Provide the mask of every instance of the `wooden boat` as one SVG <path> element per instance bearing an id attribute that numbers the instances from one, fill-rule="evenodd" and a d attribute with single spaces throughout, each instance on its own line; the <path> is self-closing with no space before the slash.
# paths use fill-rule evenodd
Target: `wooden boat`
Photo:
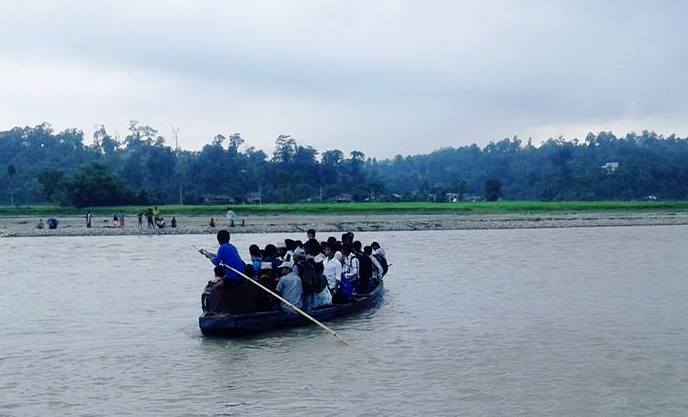
<path id="1" fill-rule="evenodd" d="M 199 325 L 203 335 L 222 336 L 236 336 L 283 328 L 301 326 L 312 323 L 297 312 L 278 310 L 242 314 L 224 313 L 206 313 L 199 317 Z M 311 316 L 320 321 L 325 321 L 344 316 L 373 307 L 382 296 L 383 288 L 383 279 L 378 284 L 373 290 L 366 294 L 355 295 L 351 302 L 340 304 L 335 304 L 308 311 Z"/>

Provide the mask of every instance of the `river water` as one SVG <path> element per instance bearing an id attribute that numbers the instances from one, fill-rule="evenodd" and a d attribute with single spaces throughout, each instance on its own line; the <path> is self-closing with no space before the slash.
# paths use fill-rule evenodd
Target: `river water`
<path id="1" fill-rule="evenodd" d="M 150 236 L 0 239 L 0 416 L 72 415 L 77 416 L 129 415 L 136 416 L 307 416 L 582 416 L 688 416 L 688 226 L 654 227 L 360 233 L 361 241 L 380 240 L 392 264 L 383 301 L 377 309 L 331 325 L 355 345 L 348 348 L 314 326 L 236 340 L 203 338 L 197 326 L 201 292 L 212 271 L 208 262 L 191 248 L 191 244 L 214 249 L 214 236 Z M 277 242 L 288 235 L 235 235 L 232 240 L 245 253 L 249 244 Z"/>

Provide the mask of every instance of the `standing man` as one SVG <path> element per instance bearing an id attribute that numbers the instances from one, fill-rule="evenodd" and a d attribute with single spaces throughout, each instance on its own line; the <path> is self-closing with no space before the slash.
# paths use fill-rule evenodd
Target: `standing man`
<path id="1" fill-rule="evenodd" d="M 91 228 L 92 226 L 92 215 L 90 211 L 89 211 L 86 216 L 86 226 L 87 228 Z"/>
<path id="2" fill-rule="evenodd" d="M 138 226 L 138 230 L 141 231 L 142 231 L 143 226 L 142 223 L 143 214 L 142 212 L 138 212 L 137 214 Z"/>
<path id="3" fill-rule="evenodd" d="M 313 229 L 309 229 L 307 232 L 307 240 L 312 240 L 316 239 L 316 231 Z"/>
<path id="4" fill-rule="evenodd" d="M 208 258 L 215 265 L 224 264 L 243 273 L 245 272 L 245 264 L 241 258 L 235 246 L 230 243 L 230 233 L 225 229 L 218 231 L 217 236 L 218 243 L 220 244 L 216 255 L 209 252 L 204 249 L 200 249 L 199 252 Z M 228 268 L 224 268 L 227 269 L 223 280 L 230 282 L 239 282 L 243 279 L 238 273 Z"/>

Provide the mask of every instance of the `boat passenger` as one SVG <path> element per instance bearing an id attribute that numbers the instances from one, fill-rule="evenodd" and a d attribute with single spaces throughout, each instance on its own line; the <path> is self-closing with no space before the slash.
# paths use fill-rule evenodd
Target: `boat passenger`
<path id="1" fill-rule="evenodd" d="M 293 265 L 289 262 L 283 262 L 279 267 L 279 272 L 281 276 L 277 285 L 276 290 L 281 296 L 291 303 L 300 308 L 303 306 L 302 299 L 303 291 L 301 281 L 301 279 L 293 273 Z M 284 310 L 288 310 L 291 308 L 286 304 L 281 302 L 281 306 Z"/>
<path id="2" fill-rule="evenodd" d="M 374 255 L 378 255 L 384 257 L 386 256 L 384 249 L 382 248 L 378 242 L 372 242 L 371 245 L 372 250 Z"/>
<path id="3" fill-rule="evenodd" d="M 316 239 L 316 231 L 313 229 L 309 229 L 307 232 L 307 240 L 312 240 Z"/>
<path id="4" fill-rule="evenodd" d="M 355 284 L 354 287 L 358 293 L 368 293 L 373 274 L 373 265 L 371 260 L 366 254 L 362 252 L 362 243 L 356 240 L 353 244 L 353 253 L 358 261 L 358 280 Z"/>
<path id="5" fill-rule="evenodd" d="M 284 261 L 289 262 L 294 262 L 294 251 L 296 247 L 295 241 L 291 239 L 285 239 L 284 243 L 285 245 L 285 249 L 286 249 L 285 253 L 282 257 Z"/>
<path id="6" fill-rule="evenodd" d="M 373 265 L 372 276 L 373 281 L 377 281 L 384 276 L 384 270 L 377 258 L 373 256 L 371 246 L 365 246 L 364 249 L 364 254 L 369 257 Z"/>
<path id="7" fill-rule="evenodd" d="M 259 248 L 256 244 L 252 244 L 249 248 L 249 252 L 251 257 L 251 265 L 253 266 L 254 274 L 258 275 L 261 269 L 262 259 Z"/>
<path id="8" fill-rule="evenodd" d="M 306 258 L 311 257 L 317 263 L 322 263 L 326 257 L 322 253 L 322 249 L 320 243 L 313 239 L 306 242 L 304 246 Z"/>
<path id="9" fill-rule="evenodd" d="M 336 237 L 330 236 L 327 242 L 330 247 L 334 252 L 334 257 L 343 265 L 344 261 L 343 260 L 343 256 L 341 250 L 341 243 L 337 241 Z"/>
<path id="10" fill-rule="evenodd" d="M 220 265 L 216 265 L 214 268 L 214 276 L 211 281 L 212 284 L 222 284 L 222 278 L 225 276 L 226 272 L 224 267 Z"/>
<path id="11" fill-rule="evenodd" d="M 213 264 L 218 265 L 222 263 L 243 273 L 245 272 L 245 264 L 241 258 L 235 246 L 230 243 L 230 235 L 228 231 L 223 229 L 217 232 L 217 240 L 220 245 L 216 256 L 203 249 L 198 251 L 210 259 Z M 242 280 L 241 276 L 236 272 L 228 268 L 227 269 L 224 278 L 225 281 L 234 282 L 241 282 Z"/>
<path id="12" fill-rule="evenodd" d="M 389 267 L 384 249 L 379 246 L 381 245 L 377 242 L 372 242 L 371 246 L 372 250 L 373 257 L 377 260 L 383 269 L 383 275 L 387 274 L 387 272 Z"/>
<path id="13" fill-rule="evenodd" d="M 356 256 L 353 252 L 353 246 L 350 242 L 345 242 L 342 247 L 342 253 L 344 261 L 343 264 L 343 275 L 351 281 L 353 282 L 359 280 L 359 261 Z"/>
<path id="14" fill-rule="evenodd" d="M 335 256 L 334 248 L 329 244 L 325 244 L 324 249 L 325 259 L 323 263 L 324 265 L 324 269 L 323 273 L 326 277 L 328 282 L 328 286 L 331 292 L 335 294 L 341 280 L 342 272 L 342 264 Z"/>

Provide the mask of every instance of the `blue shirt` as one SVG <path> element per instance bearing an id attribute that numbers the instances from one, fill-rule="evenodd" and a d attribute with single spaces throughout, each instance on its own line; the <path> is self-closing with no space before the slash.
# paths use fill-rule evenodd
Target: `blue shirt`
<path id="1" fill-rule="evenodd" d="M 245 264 L 239 255 L 235 246 L 230 243 L 223 243 L 219 248 L 216 256 L 211 260 L 213 264 L 217 265 L 221 263 L 225 264 L 241 272 L 245 272 Z M 224 279 L 229 281 L 236 282 L 240 281 L 242 278 L 238 273 L 226 268 L 226 273 Z"/>

